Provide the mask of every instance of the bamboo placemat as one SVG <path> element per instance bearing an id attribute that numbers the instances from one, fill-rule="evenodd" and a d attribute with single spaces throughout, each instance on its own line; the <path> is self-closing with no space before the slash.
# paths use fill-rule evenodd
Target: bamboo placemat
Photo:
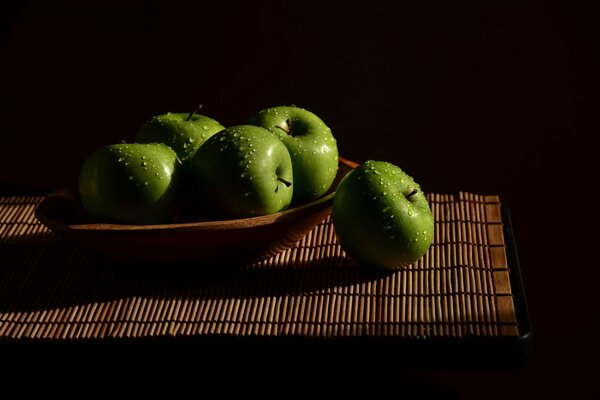
<path id="1" fill-rule="evenodd" d="M 428 196 L 437 223 L 434 243 L 427 254 L 418 262 L 401 271 L 387 273 L 370 270 L 348 258 L 338 244 L 330 218 L 325 220 L 293 247 L 267 260 L 216 276 L 206 271 L 220 266 L 199 266 L 196 272 L 165 269 L 158 271 L 112 264 L 61 240 L 37 221 L 33 212 L 43 197 L 0 197 L 0 339 L 76 339 L 145 338 L 166 336 L 269 337 L 449 337 L 481 336 L 494 337 L 516 337 L 519 332 L 509 274 L 499 197 L 461 193 L 457 195 L 432 194 Z"/>

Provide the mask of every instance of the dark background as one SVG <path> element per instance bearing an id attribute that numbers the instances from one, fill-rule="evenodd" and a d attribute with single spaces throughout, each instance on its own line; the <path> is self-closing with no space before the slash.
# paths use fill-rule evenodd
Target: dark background
<path id="1" fill-rule="evenodd" d="M 484 194 L 498 194 L 511 209 L 535 335 L 535 354 L 530 366 L 513 372 L 425 372 L 413 385 L 432 385 L 449 397 L 480 398 L 507 398 L 541 396 L 587 398 L 599 395 L 597 265 L 588 253 L 593 252 L 597 182 L 596 151 L 591 139 L 598 131 L 598 77 L 597 6 L 549 1 L 492 2 L 290 1 L 139 1 L 126 2 L 30 1 L 0 5 L 0 183 L 4 192 L 56 188 L 73 180 L 83 159 L 96 147 L 133 138 L 138 128 L 151 116 L 169 111 L 190 112 L 200 101 L 206 106 L 202 111 L 226 125 L 242 123 L 264 106 L 295 104 L 312 110 L 333 129 L 342 155 L 357 161 L 379 159 L 396 163 L 416 178 L 426 191 L 455 193 L 461 190 Z M 311 379 L 300 377 L 305 386 Z"/>

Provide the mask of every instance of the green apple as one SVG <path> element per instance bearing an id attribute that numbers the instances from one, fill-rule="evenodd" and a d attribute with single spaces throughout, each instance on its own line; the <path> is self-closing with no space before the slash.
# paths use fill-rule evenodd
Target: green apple
<path id="1" fill-rule="evenodd" d="M 103 147 L 92 153 L 84 162 L 80 171 L 79 182 L 79 193 L 83 207 L 91 216 L 100 221 L 129 224 L 158 224 L 171 222 L 178 211 L 179 203 L 177 178 L 179 165 L 176 153 L 165 144 L 135 144 L 116 144 Z"/>
<path id="2" fill-rule="evenodd" d="M 432 242 L 434 231 L 434 220 L 425 195 L 418 184 L 408 175 L 395 165 L 380 161 L 367 161 L 347 174 L 339 184 L 334 195 L 332 214 L 335 230 L 342 248 L 353 258 L 362 263 L 384 269 L 399 269 L 417 261 L 426 253 Z"/>
<path id="3" fill-rule="evenodd" d="M 225 128 L 215 120 L 209 117 L 203 115 L 199 115 L 195 113 L 168 113 L 156 116 L 147 121 L 139 131 L 134 141 L 137 143 L 163 143 L 170 147 L 176 152 L 182 163 L 186 166 L 200 146 L 211 136 Z"/>
<path id="4" fill-rule="evenodd" d="M 229 127 L 209 138 L 197 152 L 192 161 L 190 168 L 190 183 L 193 187 L 196 201 L 195 207 L 209 207 L 221 216 L 232 218 L 241 218 L 268 214 L 284 210 L 288 207 L 291 201 L 294 187 L 293 180 L 292 164 L 288 150 L 278 138 L 266 129 L 248 125 Z"/>
<path id="5" fill-rule="evenodd" d="M 331 131 L 319 117 L 305 109 L 293 106 L 281 106 L 262 110 L 256 116 L 251 119 L 250 124 L 264 127 L 277 135 L 289 150 L 292 161 L 295 187 L 293 197 L 293 204 L 298 205 L 311 201 L 320 197 L 328 191 L 336 176 L 338 165 L 338 151 L 336 141 Z"/>

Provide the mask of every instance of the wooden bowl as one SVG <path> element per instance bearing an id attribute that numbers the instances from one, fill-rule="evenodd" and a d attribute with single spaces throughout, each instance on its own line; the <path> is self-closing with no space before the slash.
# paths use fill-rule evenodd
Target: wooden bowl
<path id="1" fill-rule="evenodd" d="M 340 157 L 338 173 L 330 191 L 323 197 L 310 203 L 281 212 L 257 217 L 229 220 L 152 225 L 124 225 L 93 222 L 83 209 L 76 188 L 61 189 L 47 196 L 36 209 L 36 216 L 46 227 L 63 237 L 82 246 L 120 262 L 151 263 L 176 263 L 192 261 L 245 262 L 255 261 L 270 257 L 286 249 L 298 241 L 330 214 L 333 197 L 339 181 L 358 164 Z"/>

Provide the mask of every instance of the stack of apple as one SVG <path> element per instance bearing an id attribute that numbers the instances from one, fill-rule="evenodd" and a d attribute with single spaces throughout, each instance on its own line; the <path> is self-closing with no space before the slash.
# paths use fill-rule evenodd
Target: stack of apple
<path id="1" fill-rule="evenodd" d="M 241 218 L 270 214 L 313 201 L 328 192 L 335 178 L 338 166 L 338 153 L 336 141 L 331 131 L 321 119 L 307 110 L 293 106 L 269 108 L 261 111 L 246 124 L 226 128 L 210 117 L 193 113 L 168 113 L 151 118 L 139 131 L 133 143 L 114 144 L 97 149 L 85 161 L 80 171 L 79 192 L 84 209 L 96 220 L 127 224 L 164 224 L 187 218 L 220 219 Z M 340 243 L 346 252 L 359 261 L 381 268 L 397 269 L 416 261 L 427 251 L 433 239 L 433 218 L 426 199 L 418 184 L 398 167 L 385 162 L 367 161 L 349 173 L 338 186 L 333 203 L 333 220 Z"/>

